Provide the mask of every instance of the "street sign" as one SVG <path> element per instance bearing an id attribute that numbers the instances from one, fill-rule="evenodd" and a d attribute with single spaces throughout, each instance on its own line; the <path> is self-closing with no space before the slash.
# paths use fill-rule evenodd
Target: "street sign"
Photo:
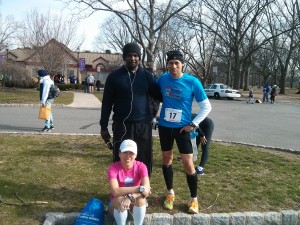
<path id="1" fill-rule="evenodd" d="M 6 55 L 0 55 L 0 61 L 5 61 L 6 59 Z"/>
<path id="2" fill-rule="evenodd" d="M 213 67 L 213 73 L 217 73 L 218 71 L 218 67 Z"/>

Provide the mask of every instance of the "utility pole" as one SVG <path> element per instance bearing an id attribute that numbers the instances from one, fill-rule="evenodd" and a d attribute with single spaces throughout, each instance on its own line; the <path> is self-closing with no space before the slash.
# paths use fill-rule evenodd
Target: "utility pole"
<path id="1" fill-rule="evenodd" d="M 5 64 L 6 68 L 5 73 L 2 78 L 1 85 L 3 89 L 5 86 L 6 79 L 7 81 L 9 77 L 8 74 L 8 57 L 9 47 L 7 43 L 6 43 L 5 47 L 6 51 L 6 57 Z"/>
<path id="2" fill-rule="evenodd" d="M 5 45 L 6 49 L 6 63 L 8 60 L 8 56 L 9 48 L 8 44 Z"/>
<path id="3" fill-rule="evenodd" d="M 80 80 L 82 79 L 79 79 L 79 66 L 80 68 L 79 55 L 80 48 L 78 45 L 77 50 L 77 83 L 80 84 Z"/>

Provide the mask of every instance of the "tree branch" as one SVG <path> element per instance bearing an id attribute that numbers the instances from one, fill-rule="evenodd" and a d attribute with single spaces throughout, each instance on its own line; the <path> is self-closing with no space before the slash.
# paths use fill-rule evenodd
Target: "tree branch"
<path id="1" fill-rule="evenodd" d="M 21 203 L 18 203 L 6 202 L 3 200 L 1 194 L 0 197 L 0 205 L 9 205 L 14 206 L 12 205 L 17 206 L 23 206 L 35 204 L 48 204 L 48 202 L 44 201 L 38 201 L 26 202 L 22 199 L 20 197 L 16 192 L 15 194 L 17 198 Z"/>

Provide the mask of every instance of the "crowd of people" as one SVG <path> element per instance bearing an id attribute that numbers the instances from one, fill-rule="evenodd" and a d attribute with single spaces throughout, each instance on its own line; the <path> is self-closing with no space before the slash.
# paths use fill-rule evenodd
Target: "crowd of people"
<path id="1" fill-rule="evenodd" d="M 249 89 L 249 93 L 247 101 L 247 103 L 251 103 L 252 104 L 256 102 L 259 103 L 269 103 L 274 104 L 275 102 L 275 98 L 277 95 L 277 86 L 276 84 L 271 87 L 269 84 L 263 84 L 262 87 L 263 98 L 262 102 L 259 100 L 254 101 L 254 96 L 253 89 L 250 85 Z M 270 99 L 269 97 L 270 94 Z"/>

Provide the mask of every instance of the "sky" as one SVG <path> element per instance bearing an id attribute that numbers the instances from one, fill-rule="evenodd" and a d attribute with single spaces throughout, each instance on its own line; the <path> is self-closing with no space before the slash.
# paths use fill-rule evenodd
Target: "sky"
<path id="1" fill-rule="evenodd" d="M 42 12 L 49 12 L 49 8 L 52 13 L 53 10 L 61 12 L 62 11 L 64 15 L 66 15 L 71 12 L 64 6 L 62 2 L 55 0 L 0 0 L 0 9 L 1 13 L 4 18 L 8 15 L 13 16 L 15 20 L 19 21 L 26 17 L 26 14 L 30 12 L 32 9 L 36 9 Z M 93 42 L 95 38 L 98 33 L 99 24 L 104 21 L 105 17 L 107 17 L 107 13 L 100 12 L 96 12 L 89 17 L 85 19 L 81 19 L 79 27 L 77 31 L 85 36 L 85 40 L 83 44 L 80 48 L 81 50 L 85 50 L 96 51 L 93 47 Z"/>

